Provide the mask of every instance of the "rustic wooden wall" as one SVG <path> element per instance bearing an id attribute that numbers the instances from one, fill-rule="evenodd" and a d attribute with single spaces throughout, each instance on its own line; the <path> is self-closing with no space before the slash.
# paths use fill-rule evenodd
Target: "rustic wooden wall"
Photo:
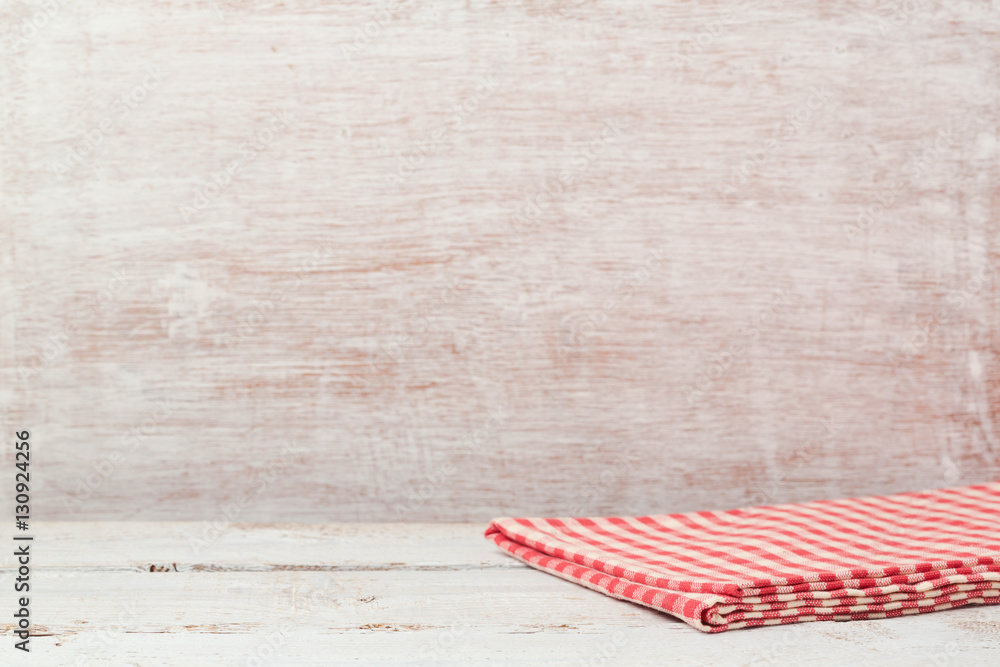
<path id="1" fill-rule="evenodd" d="M 485 520 L 493 516 L 681 511 L 969 483 L 1000 477 L 1000 174 L 997 146 L 1000 52 L 996 3 L 929 0 L 902 2 L 415 2 L 32 2 L 5 3 L 1 14 L 3 428 L 32 431 L 36 513 L 46 518 L 267 520 Z"/>

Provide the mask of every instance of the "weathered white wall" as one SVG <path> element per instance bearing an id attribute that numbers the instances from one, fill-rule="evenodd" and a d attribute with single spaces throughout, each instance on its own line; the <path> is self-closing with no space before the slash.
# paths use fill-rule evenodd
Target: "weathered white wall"
<path id="1" fill-rule="evenodd" d="M 915 3 L 474 2 L 332 3 L 305 0 L 280 3 L 70 2 L 63 4 L 9 3 L 2 11 L 2 341 L 4 429 L 32 430 L 35 512 L 47 518 L 314 520 L 483 520 L 502 514 L 651 513 L 970 483 L 1000 477 L 1000 171 L 997 148 L 1000 59 L 996 5 L 930 1 Z"/>

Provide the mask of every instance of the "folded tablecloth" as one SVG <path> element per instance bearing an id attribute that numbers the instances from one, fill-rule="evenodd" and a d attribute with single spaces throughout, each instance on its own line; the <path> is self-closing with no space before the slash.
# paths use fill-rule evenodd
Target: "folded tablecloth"
<path id="1" fill-rule="evenodd" d="M 536 568 L 600 592 L 667 612 L 706 632 L 807 621 L 873 619 L 928 612 L 971 604 L 1000 603 L 1000 484 L 996 483 L 897 495 L 653 516 L 582 518 L 504 518 L 493 520 L 485 535 L 516 558 Z"/>

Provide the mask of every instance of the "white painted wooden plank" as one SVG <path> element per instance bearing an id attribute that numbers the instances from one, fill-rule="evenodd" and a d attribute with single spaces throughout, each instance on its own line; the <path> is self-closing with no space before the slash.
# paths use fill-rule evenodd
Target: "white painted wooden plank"
<path id="1" fill-rule="evenodd" d="M 863 638 L 845 637 L 843 631 L 830 630 L 828 635 L 808 632 L 793 638 L 769 631 L 755 637 L 735 638 L 681 636 L 648 629 L 614 628 L 587 635 L 571 633 L 502 633 L 476 628 L 465 629 L 460 625 L 429 633 L 401 630 L 389 630 L 340 635 L 315 634 L 310 630 L 291 630 L 269 660 L 266 639 L 259 635 L 241 634 L 138 635 L 134 634 L 113 634 L 104 664 L 98 659 L 84 664 L 186 665 L 200 658 L 211 664 L 228 665 L 256 664 L 250 658 L 263 654 L 262 665 L 311 665 L 386 664 L 409 665 L 447 664 L 460 665 L 626 665 L 728 666 L 782 665 L 907 667 L 913 665 L 955 664 L 989 667 L 996 662 L 996 640 L 971 633 L 949 631 L 936 624 L 918 623 L 896 630 L 881 625 L 870 629 Z M 87 636 L 75 635 L 64 638 L 58 648 L 50 638 L 42 639 L 49 644 L 27 664 L 58 664 L 44 659 L 87 651 Z M 948 649 L 954 639 L 964 643 Z M 420 656 L 433 655 L 433 662 Z"/>
<path id="2" fill-rule="evenodd" d="M 47 568 L 105 567 L 148 570 L 150 566 L 184 570 L 209 571 L 228 568 L 269 569 L 288 567 L 347 570 L 363 567 L 385 569 L 403 568 L 416 569 L 448 568 L 463 569 L 523 567 L 519 562 L 509 557 L 483 536 L 487 524 L 293 524 L 271 525 L 230 523 L 171 522 L 35 522 L 33 533 L 45 554 L 42 565 Z M 14 566 L 11 554 L 0 553 L 0 570 Z"/>
<path id="3" fill-rule="evenodd" d="M 6 3 L 0 10 L 0 130 L 0 366 L 4 429 L 32 428 L 38 447 L 36 510 L 45 518 L 216 519 L 236 503 L 241 521 L 487 520 L 495 515 L 640 514 L 908 490 L 1000 478 L 1000 281 L 998 17 L 995 3 L 761 2 L 399 2 L 386 15 L 372 1 L 235 2 L 65 2 L 35 30 L 36 3 Z M 53 169 L 89 138 L 101 143 L 61 175 Z M 504 424 L 465 446 L 498 408 Z M 822 419 L 833 419 L 835 433 L 810 445 Z M 793 464 L 794 453 L 810 450 L 806 465 Z"/>

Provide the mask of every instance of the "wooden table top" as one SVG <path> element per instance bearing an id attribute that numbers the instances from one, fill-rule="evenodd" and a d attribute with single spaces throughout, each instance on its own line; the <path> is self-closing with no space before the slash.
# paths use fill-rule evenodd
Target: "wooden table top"
<path id="1" fill-rule="evenodd" d="M 34 625 L 30 656 L 5 645 L 0 651 L 5 665 L 338 665 L 342 664 L 639 665 L 1000 665 L 1000 607 L 975 607 L 890 620 L 807 624 L 705 635 L 664 614 L 604 596 L 529 568 L 507 556 L 482 537 L 484 524 L 275 524 L 84 522 L 49 522 L 34 525 L 31 614 Z M 13 603 L 14 560 L 7 549 L 0 563 L 0 589 L 8 592 L 5 610 Z M 9 612 L 2 627 L 5 642 L 13 644 Z"/>

